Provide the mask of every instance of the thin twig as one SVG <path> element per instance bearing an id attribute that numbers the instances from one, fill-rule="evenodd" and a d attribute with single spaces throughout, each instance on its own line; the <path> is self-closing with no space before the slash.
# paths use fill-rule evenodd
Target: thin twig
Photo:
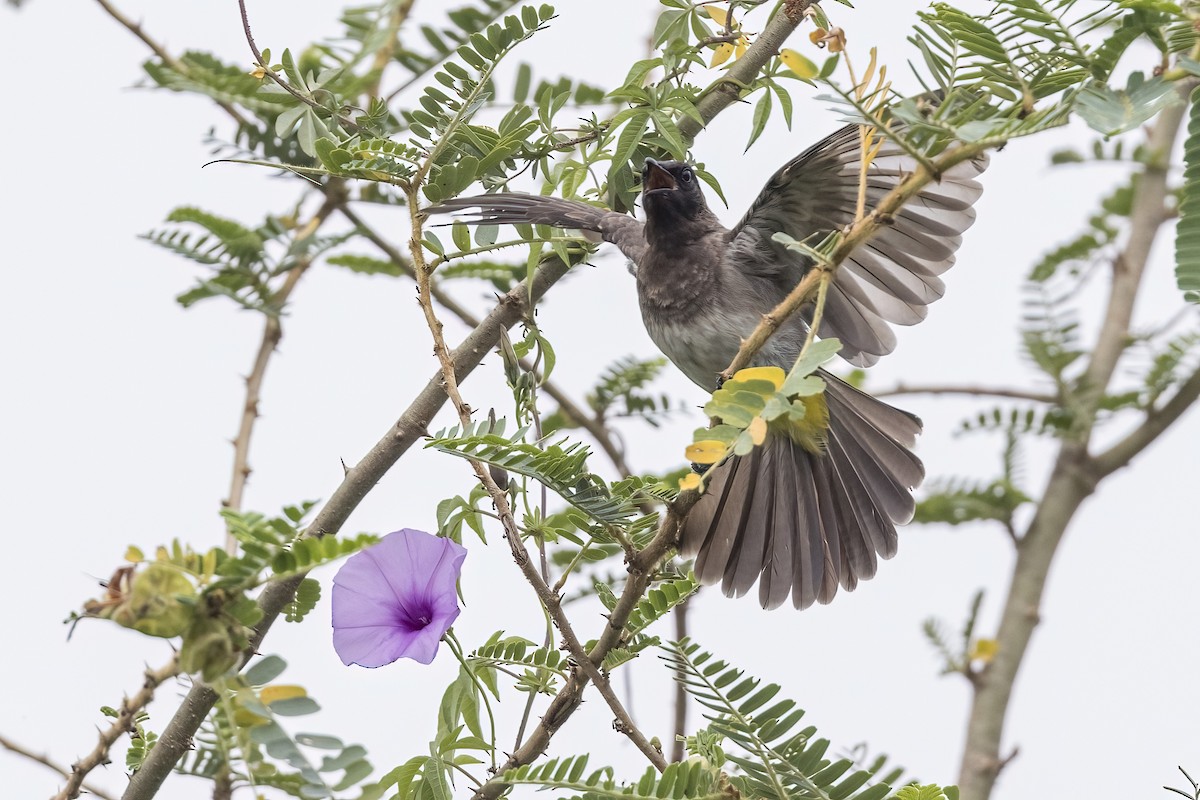
<path id="1" fill-rule="evenodd" d="M 689 697 L 682 680 L 675 680 L 673 739 L 671 751 L 671 762 L 681 762 L 685 756 L 685 743 L 683 738 L 687 731 L 687 702 Z M 689 634 L 687 622 L 687 616 L 692 598 L 686 598 L 673 609 L 674 627 L 674 639 L 678 642 L 688 638 Z M 682 678 L 682 670 L 677 670 L 677 676 Z"/>
<path id="2" fill-rule="evenodd" d="M 108 762 L 109 751 L 121 736 L 134 730 L 134 719 L 151 701 L 158 686 L 179 673 L 178 653 L 162 668 L 145 670 L 143 685 L 134 695 L 123 700 L 116 719 L 109 727 L 101 731 L 97 745 L 89 754 L 72 765 L 66 786 L 50 800 L 73 800 L 81 794 L 84 779 L 93 769 Z"/>
<path id="3" fill-rule="evenodd" d="M 292 86 L 265 63 L 261 52 L 255 42 L 251 30 L 245 0 L 238 0 L 244 35 L 248 45 L 255 59 L 255 63 L 267 77 L 297 99 L 320 113 L 331 115 L 342 127 L 351 132 L 359 132 L 362 128 L 352 121 L 332 111 L 328 108 Z"/>
<path id="4" fill-rule="evenodd" d="M 35 753 L 0 734 L 0 746 L 7 750 L 25 758 L 43 765 L 64 777 L 71 777 L 71 771 L 53 761 L 47 756 Z M 81 783 L 82 790 L 101 800 L 116 800 L 104 791 L 85 781 Z"/>
<path id="5" fill-rule="evenodd" d="M 96 0 L 106 13 L 140 40 L 165 64 L 173 70 L 183 75 L 187 75 L 189 71 L 187 65 L 180 61 L 169 53 L 161 44 L 147 34 L 139 23 L 135 23 L 116 8 L 107 0 Z M 215 100 L 218 106 L 231 116 L 238 125 L 246 128 L 253 127 L 232 104 L 222 100 Z"/>
<path id="6" fill-rule="evenodd" d="M 627 566 L 629 574 L 624 587 L 595 646 L 587 654 L 587 659 L 593 666 L 599 665 L 607 654 L 624 640 L 626 623 L 647 589 L 657 566 L 669 555 L 678 539 L 683 521 L 698 499 L 696 492 L 686 492 L 669 506 L 654 538 Z M 502 776 L 506 771 L 531 762 L 544 753 L 553 736 L 581 704 L 583 692 L 590 679 L 588 671 L 574 671 L 551 701 L 539 723 L 521 746 L 511 754 L 498 773 L 474 796 L 473 800 L 495 800 L 507 790 Z"/>
<path id="7" fill-rule="evenodd" d="M 229 493 L 223 506 L 236 511 L 241 509 L 246 485 L 251 472 L 249 457 L 251 439 L 257 419 L 262 387 L 268 365 L 283 336 L 283 329 L 279 314 L 285 306 L 296 286 L 312 263 L 311 257 L 305 256 L 287 273 L 281 286 L 271 295 L 268 304 L 276 313 L 266 315 L 262 337 L 250 372 L 245 379 L 245 392 L 238 432 L 234 439 L 234 460 Z M 341 196 L 344 191 L 344 182 L 333 178 L 326 190 L 326 200 L 308 222 L 304 224 L 295 238 L 296 244 L 314 235 L 338 204 L 333 198 Z M 226 551 L 232 554 L 237 551 L 237 539 L 227 529 L 226 538 Z"/>
<path id="8" fill-rule="evenodd" d="M 1052 394 L 1006 387 L 993 387 L 969 385 L 911 385 L 899 383 L 891 387 L 878 391 L 872 390 L 871 394 L 878 398 L 890 396 L 919 394 L 926 395 L 957 395 L 1016 399 L 1047 404 L 1056 404 L 1062 401 Z"/>
<path id="9" fill-rule="evenodd" d="M 550 591 L 548 577 L 532 564 L 511 509 L 506 491 L 497 485 L 485 463 L 476 459 L 468 460 L 478 479 L 490 496 L 501 519 L 505 535 L 515 560 L 554 622 L 576 664 L 595 685 L 616 716 L 619 724 L 616 728 L 626 735 L 660 771 L 665 769 L 666 761 L 639 730 L 613 690 L 607 676 L 589 657 L 562 608 L 559 597 Z M 443 326 L 436 313 L 431 293 L 432 271 L 426 266 L 421 241 L 423 220 L 419 207 L 418 187 L 414 184 L 408 192 L 412 234 L 410 245 L 412 264 L 417 277 L 418 299 L 434 342 L 434 352 L 442 366 L 445 390 L 464 428 L 472 423 L 472 411 L 461 395 L 443 334 Z"/>
<path id="10" fill-rule="evenodd" d="M 1106 450 L 1094 456 L 1092 461 L 1096 476 L 1104 477 L 1127 465 L 1160 436 L 1200 399 L 1200 370 L 1196 370 L 1182 383 L 1172 397 L 1159 408 L 1149 411 L 1141 425 Z"/>

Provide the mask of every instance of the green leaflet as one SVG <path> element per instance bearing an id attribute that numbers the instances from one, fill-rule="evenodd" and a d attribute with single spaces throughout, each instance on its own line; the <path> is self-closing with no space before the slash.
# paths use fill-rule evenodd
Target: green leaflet
<path id="1" fill-rule="evenodd" d="M 1177 283 L 1187 300 L 1193 303 L 1200 302 L 1200 86 L 1191 93 L 1189 114 L 1188 133 L 1184 146 L 1185 168 L 1179 219 L 1176 236 L 1176 264 L 1175 271 Z"/>

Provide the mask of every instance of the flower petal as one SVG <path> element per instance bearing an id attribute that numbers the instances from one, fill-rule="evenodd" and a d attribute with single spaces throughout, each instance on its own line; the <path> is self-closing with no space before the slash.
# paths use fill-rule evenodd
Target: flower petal
<path id="1" fill-rule="evenodd" d="M 333 601 L 334 646 L 344 663 L 376 668 L 405 656 L 427 665 L 434 657 L 441 639 L 460 613 L 456 588 L 466 550 L 455 542 L 413 529 L 404 529 L 385 536 L 378 544 L 348 559 L 334 578 Z"/>

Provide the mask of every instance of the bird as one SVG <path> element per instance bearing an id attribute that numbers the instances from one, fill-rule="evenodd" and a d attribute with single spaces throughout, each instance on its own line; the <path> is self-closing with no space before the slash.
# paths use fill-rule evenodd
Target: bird
<path id="1" fill-rule="evenodd" d="M 772 239 L 777 232 L 811 243 L 855 221 L 864 156 L 860 126 L 851 123 L 818 142 L 777 170 L 733 229 L 725 227 L 709 207 L 693 164 L 647 158 L 642 173 L 641 202 L 644 220 L 584 203 L 547 196 L 502 192 L 448 199 L 426 210 L 429 214 L 456 213 L 468 224 L 536 224 L 597 233 L 631 261 L 643 322 L 652 341 L 688 378 L 710 392 L 744 340 L 815 265 L 813 259 Z M 911 521 L 915 511 L 913 492 L 924 479 L 924 465 L 912 451 L 922 421 L 821 370 L 826 385 L 819 417 L 828 414 L 827 427 L 816 436 L 791 436 L 772 428 L 763 443 L 744 456 L 729 456 L 710 473 L 706 489 L 683 522 L 678 549 L 703 585 L 719 584 L 726 595 L 740 598 L 757 585 L 761 607 L 773 610 L 789 599 L 797 610 L 832 601 L 839 588 L 848 591 L 875 575 L 879 561 L 897 553 L 897 526 Z M 939 276 L 952 266 L 964 232 L 973 223 L 987 157 L 982 155 L 958 163 L 928 184 L 850 255 L 834 273 L 816 336 L 841 340 L 841 356 L 854 366 L 868 367 L 893 350 L 897 340 L 891 325 L 918 324 L 946 287 Z M 919 166 L 893 137 L 887 137 L 867 163 L 865 197 L 868 211 Z M 751 362 L 754 366 L 792 367 L 812 325 L 812 303 L 787 319 Z"/>

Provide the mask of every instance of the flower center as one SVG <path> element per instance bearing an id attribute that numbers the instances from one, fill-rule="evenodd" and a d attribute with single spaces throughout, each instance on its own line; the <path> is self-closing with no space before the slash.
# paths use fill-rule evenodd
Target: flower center
<path id="1" fill-rule="evenodd" d="M 396 622 L 397 626 L 407 631 L 413 632 L 421 630 L 428 626 L 432 623 L 434 616 L 432 605 L 427 598 L 412 599 L 406 606 L 401 606 L 396 609 Z"/>

